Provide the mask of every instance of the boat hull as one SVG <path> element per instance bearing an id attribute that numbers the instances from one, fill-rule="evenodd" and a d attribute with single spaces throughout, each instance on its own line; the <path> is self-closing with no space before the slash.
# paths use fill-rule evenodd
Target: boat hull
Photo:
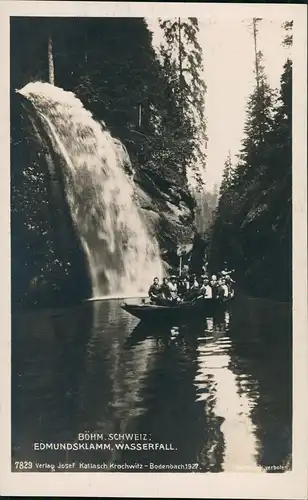
<path id="1" fill-rule="evenodd" d="M 193 320 L 197 319 L 201 317 L 218 313 L 226 309 L 230 305 L 230 300 L 222 301 L 220 300 L 208 299 L 199 301 L 195 304 L 183 304 L 172 306 L 163 306 L 145 303 L 143 304 L 133 304 L 125 303 L 121 305 L 124 310 L 142 321 L 175 321 L 186 319 Z"/>

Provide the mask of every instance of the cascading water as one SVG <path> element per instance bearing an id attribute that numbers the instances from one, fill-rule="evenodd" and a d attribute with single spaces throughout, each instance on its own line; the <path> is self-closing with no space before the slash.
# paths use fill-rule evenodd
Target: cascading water
<path id="1" fill-rule="evenodd" d="M 89 262 L 94 297 L 110 295 L 131 295 L 144 293 L 155 275 L 162 277 L 163 268 L 157 241 L 148 231 L 134 199 L 134 184 L 124 170 L 125 165 L 130 164 L 128 155 L 121 143 L 113 138 L 107 130 L 94 120 L 90 112 L 86 110 L 73 93 L 65 91 L 48 83 L 32 82 L 19 91 L 33 106 L 57 153 L 62 159 L 66 195 L 72 218 L 79 234 Z"/>

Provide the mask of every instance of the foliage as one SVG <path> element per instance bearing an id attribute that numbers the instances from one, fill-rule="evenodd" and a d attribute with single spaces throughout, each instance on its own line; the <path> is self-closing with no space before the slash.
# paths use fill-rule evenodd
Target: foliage
<path id="1" fill-rule="evenodd" d="M 230 266 L 236 268 L 238 281 L 252 293 L 263 296 L 268 295 L 284 299 L 289 298 L 291 293 L 292 201 L 292 63 L 289 58 L 284 65 L 279 95 L 273 91 L 268 84 L 262 65 L 260 63 L 260 79 L 248 101 L 246 122 L 242 147 L 230 181 L 228 161 L 226 162 L 224 175 L 216 217 L 212 232 L 211 256 L 212 266 L 218 269 L 227 260 Z M 262 55 L 259 51 L 258 58 L 262 62 Z"/>
<path id="2" fill-rule="evenodd" d="M 231 153 L 230 150 L 224 164 L 223 176 L 222 174 L 222 180 L 219 192 L 220 196 L 227 191 L 230 186 L 231 186 L 233 178 L 233 173 L 232 164 Z"/>
<path id="3" fill-rule="evenodd" d="M 284 45 L 282 46 L 288 47 L 288 48 L 292 46 L 293 42 L 293 36 L 292 32 L 293 26 L 293 21 L 285 21 L 282 26 L 285 30 L 285 37 L 282 43 Z"/>
<path id="4" fill-rule="evenodd" d="M 164 35 L 164 41 L 160 47 L 160 58 L 165 84 L 162 103 L 165 110 L 160 129 L 160 135 L 168 138 L 172 145 L 173 154 L 176 159 L 178 168 L 182 168 L 186 173 L 188 169 L 192 169 L 197 185 L 201 187 L 203 183 L 200 173 L 200 166 L 204 169 L 206 157 L 205 153 L 206 139 L 206 131 L 204 102 L 206 87 L 202 75 L 202 51 L 198 41 L 198 22 L 196 18 L 183 19 L 179 18 L 171 20 L 160 20 L 160 26 Z"/>

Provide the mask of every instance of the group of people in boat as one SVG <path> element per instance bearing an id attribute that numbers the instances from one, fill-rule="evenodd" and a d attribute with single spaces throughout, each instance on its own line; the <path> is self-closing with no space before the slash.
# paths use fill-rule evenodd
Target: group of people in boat
<path id="1" fill-rule="evenodd" d="M 210 278 L 206 273 L 198 278 L 195 274 L 184 276 L 177 276 L 173 275 L 169 278 L 164 277 L 161 284 L 157 277 L 155 277 L 152 284 L 149 289 L 148 293 L 151 303 L 158 305 L 175 305 L 184 302 L 194 301 L 200 299 L 215 299 L 226 300 L 234 296 L 234 281 L 231 276 L 233 271 L 228 271 L 226 268 L 217 275 L 213 274 Z"/>

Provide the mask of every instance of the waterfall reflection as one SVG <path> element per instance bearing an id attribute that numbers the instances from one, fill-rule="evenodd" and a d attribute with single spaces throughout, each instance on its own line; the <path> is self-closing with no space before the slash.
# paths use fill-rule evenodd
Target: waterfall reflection
<path id="1" fill-rule="evenodd" d="M 199 459 L 206 469 L 215 471 L 216 461 L 215 447 L 221 447 L 221 440 L 223 440 L 223 458 L 220 469 L 225 471 L 246 470 L 261 470 L 257 463 L 258 442 L 255 433 L 255 427 L 252 422 L 250 412 L 256 401 L 245 389 L 250 383 L 248 376 L 243 373 L 239 381 L 237 375 L 231 370 L 231 349 L 232 343 L 229 333 L 230 314 L 226 312 L 223 320 L 215 318 L 207 318 L 205 324 L 204 335 L 198 337 L 197 356 L 198 369 L 195 379 L 195 384 L 197 391 L 197 401 L 203 401 L 207 425 L 216 430 L 205 444 Z M 220 440 L 214 441 L 221 432 Z"/>
<path id="2" fill-rule="evenodd" d="M 143 342 L 137 342 L 131 345 L 131 351 L 128 356 L 125 350 L 130 331 L 136 326 L 137 320 L 120 309 L 118 300 L 97 302 L 93 303 L 93 333 L 87 347 L 88 355 L 88 361 L 86 383 L 84 387 L 84 396 L 85 400 L 84 409 L 85 413 L 84 417 L 89 428 L 103 432 L 125 432 L 129 426 L 131 421 L 145 410 L 139 395 L 139 391 L 148 372 L 151 368 L 151 356 L 153 341 L 145 338 Z M 95 391 L 91 390 L 92 386 L 96 387 Z M 97 392 L 97 385 L 101 387 Z"/>

